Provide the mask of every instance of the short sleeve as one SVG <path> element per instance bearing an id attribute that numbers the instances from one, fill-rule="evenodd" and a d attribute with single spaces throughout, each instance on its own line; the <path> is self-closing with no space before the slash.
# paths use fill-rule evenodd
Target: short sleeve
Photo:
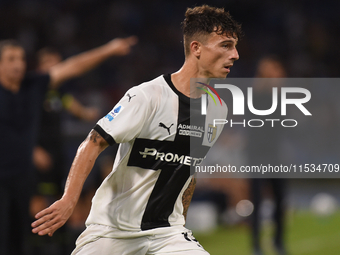
<path id="1" fill-rule="evenodd" d="M 151 105 L 150 105 L 149 101 L 143 91 L 137 87 L 133 87 L 127 92 L 108 114 L 98 121 L 94 128 L 111 146 L 115 143 L 123 143 L 128 142 L 136 138 L 141 131 L 144 125 L 150 114 Z"/>

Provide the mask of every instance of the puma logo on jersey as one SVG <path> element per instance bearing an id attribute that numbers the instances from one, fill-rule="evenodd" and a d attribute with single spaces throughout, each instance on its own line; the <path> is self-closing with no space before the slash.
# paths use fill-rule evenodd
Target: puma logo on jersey
<path id="1" fill-rule="evenodd" d="M 159 127 L 161 127 L 167 129 L 167 130 L 170 136 L 171 132 L 170 134 L 170 128 L 175 124 L 172 124 L 168 127 L 164 124 L 161 122 L 159 123 Z"/>
<path id="2" fill-rule="evenodd" d="M 128 102 L 130 102 L 131 98 L 137 96 L 135 95 L 131 96 L 128 92 L 126 96 L 130 97 L 129 98 Z"/>

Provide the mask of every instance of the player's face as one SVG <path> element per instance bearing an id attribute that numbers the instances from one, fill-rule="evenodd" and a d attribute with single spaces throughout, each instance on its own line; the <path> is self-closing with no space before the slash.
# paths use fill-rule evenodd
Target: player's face
<path id="1" fill-rule="evenodd" d="M 25 54 L 24 49 L 20 47 L 8 46 L 3 48 L 0 60 L 0 75 L 5 77 L 8 80 L 12 82 L 20 83 L 22 80 L 24 76 L 26 68 Z"/>
<path id="2" fill-rule="evenodd" d="M 206 42 L 201 45 L 201 52 L 199 60 L 200 70 L 200 74 L 205 77 L 214 78 L 225 78 L 229 73 L 231 67 L 235 61 L 239 59 L 237 48 L 236 50 L 237 40 L 231 36 L 219 35 L 214 32 L 207 38 Z"/>

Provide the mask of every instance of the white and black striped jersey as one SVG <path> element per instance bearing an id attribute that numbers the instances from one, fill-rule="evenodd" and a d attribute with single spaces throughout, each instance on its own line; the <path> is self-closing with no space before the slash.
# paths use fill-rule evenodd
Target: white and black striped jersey
<path id="1" fill-rule="evenodd" d="M 92 207 L 85 225 L 98 224 L 112 227 L 119 230 L 132 231 L 141 231 L 172 226 L 184 225 L 182 197 L 192 178 L 189 167 L 200 164 L 210 148 L 215 142 L 223 129 L 223 125 L 217 125 L 213 128 L 213 119 L 226 119 L 227 113 L 227 108 L 225 104 L 216 106 L 212 101 L 208 99 L 207 115 L 201 115 L 201 100 L 188 98 L 177 90 L 171 81 L 171 75 L 165 75 L 132 88 L 127 92 L 110 113 L 101 119 L 94 128 L 109 144 L 120 143 L 112 171 L 103 182 L 97 191 L 92 202 Z"/>

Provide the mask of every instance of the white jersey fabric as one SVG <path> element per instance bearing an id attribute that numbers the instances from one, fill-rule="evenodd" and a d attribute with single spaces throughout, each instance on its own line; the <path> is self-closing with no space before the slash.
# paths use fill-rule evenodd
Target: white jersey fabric
<path id="1" fill-rule="evenodd" d="M 227 113 L 227 108 L 225 104 L 216 106 L 208 97 L 207 115 L 201 115 L 200 99 L 191 99 L 185 96 L 176 89 L 171 81 L 170 75 L 165 75 L 132 88 L 128 91 L 108 115 L 99 120 L 94 128 L 109 144 L 120 143 L 112 171 L 106 178 L 98 189 L 92 201 L 92 207 L 85 225 L 103 225 L 119 232 L 124 231 L 131 233 L 141 233 L 149 230 L 166 232 L 171 230 L 167 227 L 182 227 L 185 223 L 183 213 L 182 196 L 191 181 L 190 167 L 200 164 L 211 146 L 213 145 L 223 129 L 223 125 L 213 126 L 213 119 L 226 119 Z M 107 231 L 104 235 L 111 236 Z M 197 110 L 191 110 L 196 106 Z"/>

